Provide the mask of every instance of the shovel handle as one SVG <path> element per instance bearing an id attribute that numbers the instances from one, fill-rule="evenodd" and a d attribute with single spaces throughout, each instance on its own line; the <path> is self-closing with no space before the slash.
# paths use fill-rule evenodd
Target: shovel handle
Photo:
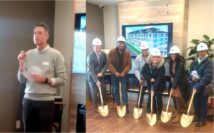
<path id="1" fill-rule="evenodd" d="M 151 96 L 151 103 L 150 106 L 151 104 L 150 110 L 151 108 L 150 113 L 151 115 L 153 112 L 153 101 L 154 91 L 152 94 L 153 88 L 153 83 L 151 86 L 151 92 L 150 90 Z"/>
<path id="2" fill-rule="evenodd" d="M 122 88 L 121 81 L 119 81 L 119 89 L 120 101 L 120 105 L 123 106 L 123 101 L 122 96 L 123 98 L 122 93 Z"/>
<path id="3" fill-rule="evenodd" d="M 172 93 L 173 93 L 173 88 L 170 92 L 170 93 L 167 104 L 166 111 L 167 113 L 168 111 L 169 105 Z"/>
<path id="4" fill-rule="evenodd" d="M 189 115 L 189 113 L 193 100 L 194 96 L 196 92 L 194 91 L 193 90 L 190 101 L 187 112 L 187 115 Z"/>
<path id="5" fill-rule="evenodd" d="M 101 86 L 98 86 L 99 94 L 100 94 L 100 98 L 102 106 L 103 106 L 103 99 L 101 90 Z"/>
<path id="6" fill-rule="evenodd" d="M 139 94 L 140 92 L 138 99 L 138 108 L 139 108 L 141 96 L 143 86 L 141 84 L 140 86 L 140 90 Z"/>

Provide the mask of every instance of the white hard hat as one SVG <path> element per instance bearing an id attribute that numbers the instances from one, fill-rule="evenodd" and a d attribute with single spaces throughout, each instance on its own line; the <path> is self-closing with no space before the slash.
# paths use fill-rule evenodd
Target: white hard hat
<path id="1" fill-rule="evenodd" d="M 151 49 L 151 54 L 150 52 L 151 56 L 161 56 L 161 53 L 159 49 L 158 48 L 155 48 Z"/>
<path id="2" fill-rule="evenodd" d="M 143 50 L 144 49 L 148 49 L 149 47 L 149 43 L 145 41 L 142 41 L 140 45 L 140 49 Z"/>
<path id="3" fill-rule="evenodd" d="M 117 39 L 117 42 L 126 42 L 124 37 L 123 36 L 119 36 Z"/>
<path id="4" fill-rule="evenodd" d="M 202 42 L 198 44 L 197 47 L 197 52 L 200 51 L 208 50 L 207 44 Z"/>
<path id="5" fill-rule="evenodd" d="M 94 38 L 92 42 L 92 45 L 102 45 L 102 43 L 100 39 L 98 38 Z"/>
<path id="6" fill-rule="evenodd" d="M 180 49 L 176 46 L 175 45 L 171 47 L 169 53 L 170 54 L 179 54 L 180 53 Z"/>

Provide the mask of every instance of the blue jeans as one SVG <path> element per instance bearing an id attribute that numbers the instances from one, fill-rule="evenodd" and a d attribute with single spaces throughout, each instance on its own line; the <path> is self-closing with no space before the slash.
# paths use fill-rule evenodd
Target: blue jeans
<path id="1" fill-rule="evenodd" d="M 121 78 L 116 77 L 115 75 L 111 75 L 111 83 L 113 91 L 114 98 L 117 105 L 120 105 L 120 101 L 119 86 L 119 81 L 121 81 L 121 85 L 122 89 L 121 88 L 122 94 L 123 105 L 128 105 L 128 96 L 127 92 L 128 86 L 127 82 L 128 84 L 128 79 L 127 74 L 125 77 Z"/>

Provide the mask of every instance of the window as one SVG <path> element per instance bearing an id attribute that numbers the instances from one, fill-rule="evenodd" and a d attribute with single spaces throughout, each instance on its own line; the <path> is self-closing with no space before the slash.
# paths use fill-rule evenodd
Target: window
<path id="1" fill-rule="evenodd" d="M 86 57 L 86 31 L 86 14 L 76 14 L 75 19 L 75 24 L 74 41 L 73 56 L 72 73 L 85 73 L 86 71 L 86 61 L 85 63 Z"/>

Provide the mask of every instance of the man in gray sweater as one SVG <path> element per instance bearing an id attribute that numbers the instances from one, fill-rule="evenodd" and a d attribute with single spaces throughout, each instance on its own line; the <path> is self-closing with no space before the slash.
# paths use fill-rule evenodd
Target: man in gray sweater
<path id="1" fill-rule="evenodd" d="M 18 75 L 18 79 L 20 83 L 26 83 L 25 94 L 23 100 L 23 116 L 24 128 L 25 132 L 52 132 L 52 124 L 54 112 L 54 96 L 58 88 L 66 83 L 66 79 L 67 79 L 64 59 L 61 53 L 55 49 L 49 47 L 47 42 L 49 37 L 48 28 L 46 24 L 40 23 L 34 27 L 33 37 L 36 48 L 28 51 L 27 52 L 21 51 L 18 56 L 19 66 Z"/>

